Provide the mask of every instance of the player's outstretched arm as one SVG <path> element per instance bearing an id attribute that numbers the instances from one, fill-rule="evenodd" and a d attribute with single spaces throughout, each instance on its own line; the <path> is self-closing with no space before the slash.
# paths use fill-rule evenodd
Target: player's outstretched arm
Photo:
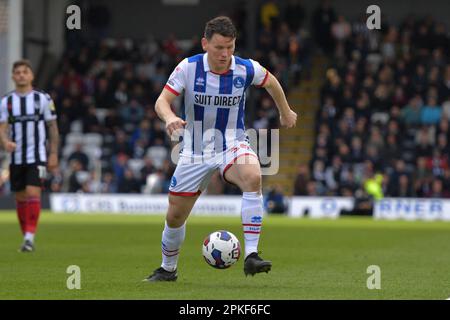
<path id="1" fill-rule="evenodd" d="M 176 97 L 176 95 L 164 88 L 162 92 L 158 98 L 155 104 L 155 110 L 161 120 L 165 122 L 167 134 L 171 137 L 175 130 L 184 128 L 186 122 L 180 118 L 175 115 L 171 108 L 171 104 Z"/>
<path id="2" fill-rule="evenodd" d="M 58 165 L 58 155 L 59 141 L 60 139 L 56 120 L 52 120 L 47 122 L 48 129 L 49 135 L 49 147 L 50 151 L 47 165 L 50 172 L 54 172 L 57 169 Z"/>
<path id="3" fill-rule="evenodd" d="M 297 114 L 290 108 L 283 90 L 278 80 L 270 73 L 267 80 L 263 87 L 265 88 L 272 97 L 279 111 L 280 115 L 280 124 L 287 128 L 295 127 L 297 119 Z"/>
<path id="4" fill-rule="evenodd" d="M 12 152 L 15 150 L 16 146 L 17 145 L 13 142 L 9 140 L 8 135 L 8 123 L 4 122 L 0 123 L 0 146 L 6 150 L 8 152 Z"/>

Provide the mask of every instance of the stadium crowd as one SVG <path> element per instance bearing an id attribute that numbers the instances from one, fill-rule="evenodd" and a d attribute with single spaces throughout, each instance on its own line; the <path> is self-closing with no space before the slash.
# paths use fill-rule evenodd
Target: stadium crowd
<path id="1" fill-rule="evenodd" d="M 333 14 L 327 33 L 319 44 L 324 53 L 330 57 L 331 65 L 326 74 L 326 81 L 321 90 L 321 106 L 316 118 L 316 136 L 311 163 L 300 166 L 294 188 L 294 195 L 328 195 L 353 196 L 360 201 L 361 207 L 370 208 L 370 200 L 385 197 L 425 197 L 450 198 L 449 138 L 450 100 L 450 40 L 446 26 L 430 17 L 419 19 L 409 16 L 399 25 L 384 24 L 379 32 L 366 29 L 365 20 L 349 21 L 343 16 Z"/>

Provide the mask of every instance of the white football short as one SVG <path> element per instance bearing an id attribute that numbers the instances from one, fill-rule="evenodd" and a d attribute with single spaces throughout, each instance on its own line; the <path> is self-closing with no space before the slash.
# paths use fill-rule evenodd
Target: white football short
<path id="1" fill-rule="evenodd" d="M 184 196 L 194 196 L 199 194 L 207 188 L 211 177 L 215 170 L 219 169 L 221 174 L 224 178 L 226 171 L 235 163 L 259 163 L 256 153 L 253 151 L 248 142 L 243 141 L 221 153 L 218 154 L 214 157 L 203 157 L 199 156 L 195 157 L 190 156 L 180 155 L 179 160 L 171 180 L 169 189 L 169 193 L 173 195 Z M 246 155 L 250 155 L 250 157 L 243 157 Z"/>

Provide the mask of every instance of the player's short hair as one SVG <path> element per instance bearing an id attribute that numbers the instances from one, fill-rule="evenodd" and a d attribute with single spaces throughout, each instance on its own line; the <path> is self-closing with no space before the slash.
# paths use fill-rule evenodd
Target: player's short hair
<path id="1" fill-rule="evenodd" d="M 204 33 L 204 37 L 209 41 L 213 36 L 216 33 L 226 37 L 236 38 L 237 32 L 235 27 L 232 21 L 229 17 L 223 16 L 219 16 L 212 19 L 207 22 L 205 28 Z"/>
<path id="2" fill-rule="evenodd" d="M 15 69 L 21 66 L 25 66 L 29 68 L 31 70 L 33 70 L 32 67 L 31 61 L 30 61 L 26 59 L 20 59 L 22 60 L 18 60 L 13 63 L 12 71 L 14 74 Z"/>

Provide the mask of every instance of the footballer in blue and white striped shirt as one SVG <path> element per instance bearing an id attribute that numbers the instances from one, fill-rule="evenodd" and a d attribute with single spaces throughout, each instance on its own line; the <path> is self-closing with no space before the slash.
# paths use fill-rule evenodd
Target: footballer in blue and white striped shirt
<path id="1" fill-rule="evenodd" d="M 205 52 L 182 60 L 172 73 L 155 105 L 157 114 L 165 123 L 168 136 L 181 133 L 183 138 L 179 161 L 172 178 L 169 190 L 169 206 L 162 238 L 162 265 L 145 280 L 152 281 L 175 281 L 177 277 L 177 265 L 180 247 L 185 237 L 185 223 L 200 193 L 205 190 L 214 171 L 219 169 L 225 181 L 237 185 L 243 193 L 242 207 L 241 211 L 245 243 L 245 256 L 244 271 L 246 275 L 267 272 L 271 269 L 271 262 L 261 259 L 258 254 L 258 245 L 261 229 L 263 213 L 263 201 L 261 191 L 261 169 L 257 156 L 250 146 L 245 132 L 244 121 L 246 89 L 251 85 L 265 88 L 274 100 L 279 111 L 281 125 L 290 128 L 296 126 L 297 114 L 290 109 L 284 93 L 277 79 L 256 61 L 234 56 L 236 35 L 236 30 L 229 17 L 219 16 L 207 22 L 202 40 L 202 46 Z M 176 97 L 184 93 L 184 109 L 180 118 L 173 112 L 170 105 Z"/>

